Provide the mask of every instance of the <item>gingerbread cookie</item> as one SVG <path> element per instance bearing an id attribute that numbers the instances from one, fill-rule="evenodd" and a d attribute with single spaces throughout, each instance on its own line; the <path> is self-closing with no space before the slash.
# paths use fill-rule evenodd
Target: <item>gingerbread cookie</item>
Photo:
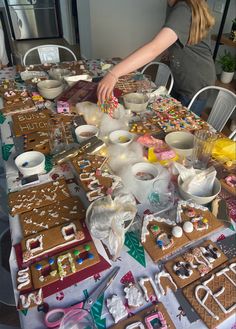
<path id="1" fill-rule="evenodd" d="M 112 175 L 109 173 L 108 169 L 101 169 L 106 161 L 106 158 L 97 155 L 87 154 L 87 155 L 75 157 L 72 162 L 76 170 L 79 175 L 79 179 L 84 190 L 85 190 L 87 197 L 89 201 L 93 201 L 99 198 L 108 194 L 111 194 L 114 189 L 120 184 L 121 180 L 118 176 Z"/>
<path id="2" fill-rule="evenodd" d="M 4 92 L 3 97 L 3 107 L 2 112 L 6 115 L 11 114 L 11 115 L 15 113 L 33 111 L 31 110 L 36 110 L 36 109 L 32 100 L 29 94 L 26 90 L 21 91 L 23 90 L 10 89 L 10 90 Z"/>
<path id="3" fill-rule="evenodd" d="M 125 296 L 125 297 L 127 300 L 128 306 L 131 308 L 136 308 L 142 306 L 145 302 L 145 300 L 140 290 L 135 284 L 131 283 L 129 285 L 124 288 Z"/>
<path id="4" fill-rule="evenodd" d="M 154 301 L 158 300 L 159 293 L 158 292 L 155 284 L 151 277 L 147 277 L 139 279 L 139 284 L 141 287 L 144 293 L 145 299 L 148 303 L 150 301 Z"/>
<path id="5" fill-rule="evenodd" d="M 126 319 L 119 321 L 119 323 L 113 326 L 112 325 L 112 329 L 148 329 L 153 329 L 157 328 L 166 329 L 175 329 L 175 327 L 170 317 L 162 303 L 158 303 L 156 304 L 148 307 L 131 316 Z"/>
<path id="6" fill-rule="evenodd" d="M 9 206 L 11 209 L 11 215 L 15 216 L 16 214 L 20 214 L 31 210 L 35 208 L 39 208 L 43 206 L 49 205 L 57 201 L 61 201 L 70 197 L 69 191 L 66 183 L 64 179 L 59 179 L 59 180 L 39 185 L 16 192 L 12 192 L 8 194 Z"/>
<path id="7" fill-rule="evenodd" d="M 37 256 L 40 256 L 59 247 L 65 246 L 70 244 L 76 241 L 82 241 L 85 239 L 85 235 L 83 231 L 82 226 L 79 220 L 75 220 L 68 223 L 53 227 L 49 230 L 44 230 L 39 233 L 35 234 L 23 239 L 21 242 L 22 251 L 23 255 L 23 262 L 27 262 Z"/>
<path id="8" fill-rule="evenodd" d="M 62 280 L 66 277 L 99 263 L 100 259 L 99 255 L 93 242 L 91 241 L 84 244 L 78 245 L 66 251 L 58 253 L 52 257 L 46 258 L 30 266 L 31 274 L 34 288 L 40 288 L 57 281 Z"/>
<path id="9" fill-rule="evenodd" d="M 184 233 L 181 237 L 177 238 L 172 235 L 172 230 L 175 225 L 175 223 L 168 219 L 163 218 L 159 217 L 155 217 L 152 215 L 146 215 L 143 220 L 143 223 L 141 237 L 141 242 L 147 252 L 153 261 L 156 262 L 160 260 L 166 256 L 176 251 L 181 248 L 189 242 L 188 238 Z"/>
<path id="10" fill-rule="evenodd" d="M 236 175 L 232 174 L 231 175 L 227 175 L 225 178 L 220 180 L 222 187 L 228 191 L 228 192 L 234 196 L 236 196 Z"/>
<path id="11" fill-rule="evenodd" d="M 184 201 L 179 201 L 177 208 L 177 222 L 182 223 L 183 229 L 185 222 L 190 222 L 193 226 L 193 230 L 189 231 L 185 229 L 184 233 L 188 238 L 189 240 L 194 241 L 209 235 L 211 233 L 218 230 L 224 226 L 222 222 L 215 217 L 209 210 L 208 208 L 197 204 L 192 202 Z"/>
<path id="12" fill-rule="evenodd" d="M 172 98 L 167 96 L 168 97 L 161 97 L 156 100 L 151 106 L 153 110 L 157 113 L 159 126 L 166 132 L 178 131 L 183 129 L 191 131 L 199 129 L 208 129 L 209 125 L 204 121 L 195 115 L 195 114 L 184 107 L 177 101 Z"/>
<path id="13" fill-rule="evenodd" d="M 108 298 L 106 302 L 107 306 L 107 307 L 113 318 L 115 322 L 116 323 L 128 315 L 128 312 L 125 307 L 120 297 L 116 295 L 114 295 L 110 298 Z"/>
<path id="14" fill-rule="evenodd" d="M 30 211 L 23 213 L 19 215 L 21 225 L 24 237 L 46 230 L 59 225 L 63 223 L 67 223 L 74 220 L 80 220 L 85 218 L 85 210 L 79 198 L 75 197 L 71 197 L 62 201 L 57 201 L 47 206 L 39 208 L 35 208 Z"/>
<path id="15" fill-rule="evenodd" d="M 19 136 L 37 131 L 47 131 L 48 129 L 48 121 L 51 117 L 52 113 L 50 110 L 46 109 L 45 110 L 33 112 L 32 111 L 28 113 L 22 113 L 14 114 L 12 117 L 13 126 L 13 130 L 15 137 Z"/>
<path id="16" fill-rule="evenodd" d="M 155 275 L 155 282 L 157 286 L 158 290 L 159 290 L 161 295 L 166 295 L 167 293 L 168 288 L 169 288 L 174 291 L 178 290 L 177 289 L 177 287 L 173 280 L 171 276 L 168 272 L 162 271 Z"/>
<path id="17" fill-rule="evenodd" d="M 175 257 L 171 260 L 165 263 L 165 267 L 174 281 L 178 287 L 182 288 L 196 280 L 204 276 L 227 260 L 227 258 L 213 242 L 208 240 L 197 247 L 191 248 L 181 255 L 177 257 Z"/>
<path id="18" fill-rule="evenodd" d="M 236 264 L 235 259 L 230 262 L 224 263 L 224 265 L 217 268 L 202 280 L 195 281 L 183 289 L 183 293 L 193 307 L 199 315 L 208 328 L 212 329 L 215 328 L 226 319 L 235 313 L 236 305 Z"/>

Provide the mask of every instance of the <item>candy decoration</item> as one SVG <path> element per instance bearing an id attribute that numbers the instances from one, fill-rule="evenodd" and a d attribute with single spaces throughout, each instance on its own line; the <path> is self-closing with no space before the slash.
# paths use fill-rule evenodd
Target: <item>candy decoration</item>
<path id="1" fill-rule="evenodd" d="M 130 284 L 128 283 L 133 283 L 134 285 L 135 281 L 135 280 L 131 271 L 128 272 L 121 278 L 120 283 L 124 284 L 125 285 Z"/>
<path id="2" fill-rule="evenodd" d="M 53 265 L 55 261 L 54 260 L 53 258 L 49 258 L 48 263 L 50 264 L 48 265 Z"/>
<path id="3" fill-rule="evenodd" d="M 42 269 L 42 265 L 40 264 L 36 264 L 35 266 L 36 270 L 41 270 Z"/>
<path id="4" fill-rule="evenodd" d="M 80 265 L 83 263 L 83 259 L 81 258 L 79 258 L 75 261 Z"/>
<path id="5" fill-rule="evenodd" d="M 95 256 L 91 253 L 88 253 L 87 257 L 89 258 L 87 259 L 93 259 L 94 257 Z"/>
<path id="6" fill-rule="evenodd" d="M 79 253 L 79 249 L 78 251 L 77 249 L 73 251 L 73 254 L 76 256 L 78 256 L 80 252 Z"/>
<path id="7" fill-rule="evenodd" d="M 84 248 L 87 252 L 88 251 L 90 250 L 90 246 L 89 245 L 85 245 Z"/>
<path id="8" fill-rule="evenodd" d="M 62 292 L 58 292 L 56 295 L 56 299 L 59 301 L 63 300 L 64 298 L 64 293 Z"/>
<path id="9" fill-rule="evenodd" d="M 113 117 L 114 113 L 114 112 L 117 108 L 119 103 L 118 104 L 118 100 L 115 96 L 111 96 L 110 99 L 106 100 L 101 104 L 99 101 L 97 104 L 102 112 L 105 113 L 106 113 L 112 117 Z"/>

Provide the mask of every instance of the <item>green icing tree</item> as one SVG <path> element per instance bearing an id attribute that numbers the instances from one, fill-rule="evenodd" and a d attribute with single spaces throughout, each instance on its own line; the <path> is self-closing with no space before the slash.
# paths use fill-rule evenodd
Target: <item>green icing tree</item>
<path id="1" fill-rule="evenodd" d="M 100 329 L 106 329 L 106 321 L 105 317 L 104 319 L 101 318 L 102 314 L 103 304 L 104 299 L 104 295 L 105 294 L 101 295 L 99 299 L 94 303 L 91 309 L 91 314 L 93 318 L 97 328 Z M 85 298 L 88 298 L 88 294 L 87 290 L 84 290 L 83 292 L 85 296 Z"/>
<path id="2" fill-rule="evenodd" d="M 125 247 L 126 245 L 129 249 L 128 253 L 137 261 L 143 266 L 146 267 L 145 253 L 144 250 L 143 246 L 141 245 L 138 237 L 136 233 L 134 232 L 127 232 L 125 236 Z"/>
<path id="3" fill-rule="evenodd" d="M 4 113 L 0 112 L 0 124 L 3 124 L 6 119 L 6 117 L 2 114 Z"/>
<path id="4" fill-rule="evenodd" d="M 45 169 L 46 173 L 50 172 L 53 167 L 52 160 L 52 156 L 50 155 L 45 155 Z"/>
<path id="5" fill-rule="evenodd" d="M 7 161 L 9 158 L 11 154 L 11 150 L 14 145 L 15 144 L 6 144 L 2 146 L 2 156 L 5 161 Z"/>

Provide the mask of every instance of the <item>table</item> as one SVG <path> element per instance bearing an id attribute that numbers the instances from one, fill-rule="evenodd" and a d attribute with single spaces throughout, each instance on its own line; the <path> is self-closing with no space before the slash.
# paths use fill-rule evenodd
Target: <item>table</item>
<path id="1" fill-rule="evenodd" d="M 113 323 L 112 319 L 105 305 L 105 300 L 114 293 L 120 296 L 124 297 L 122 279 L 125 275 L 134 276 L 136 280 L 141 277 L 148 276 L 153 277 L 159 270 L 158 266 L 153 263 L 139 242 L 139 238 L 135 229 L 133 229 L 126 234 L 125 243 L 119 258 L 114 262 L 110 261 L 112 266 L 120 266 L 120 270 L 114 282 L 96 304 L 96 308 L 92 311 L 96 324 L 99 329 L 110 327 Z M 26 311 L 19 312 L 20 320 L 22 328 L 40 329 L 45 327 L 43 323 L 45 312 L 54 307 L 65 307 L 81 300 L 98 285 L 100 280 L 110 271 L 108 269 L 100 274 L 72 286 L 51 296 L 46 298 L 43 305 Z M 0 124 L 3 153 L 3 157 L 2 161 L 5 168 L 8 191 L 9 192 L 19 188 L 18 173 L 14 164 L 14 159 L 17 153 L 14 142 L 11 130 L 11 117 L 0 116 Z M 172 320 L 178 329 L 206 329 L 205 324 L 200 320 L 194 323 L 190 323 L 186 317 L 173 292 L 169 291 L 167 295 L 162 297 L 160 301 L 165 305 Z M 80 189 L 78 192 L 78 187 L 72 179 L 73 173 L 68 165 L 64 165 L 56 169 L 57 174 L 65 177 L 70 182 L 69 189 L 73 195 L 79 195 L 84 201 L 84 192 Z M 13 245 L 21 241 L 22 237 L 18 215 L 14 217 L 9 216 L 10 226 Z M 10 262 L 11 272 L 15 295 L 17 304 L 17 298 L 18 294 L 15 281 L 17 266 L 16 257 L 14 248 L 11 249 Z M 214 234 L 210 237 L 214 242 L 223 234 L 227 236 L 233 233 L 232 229 L 226 228 L 222 231 Z M 219 326 L 218 329 L 224 329 L 235 328 L 234 318 L 232 317 Z M 43 182 L 51 180 L 54 171 L 44 174 L 41 180 Z M 145 205 L 139 205 L 139 216 L 141 217 L 145 209 Z M 149 304 L 145 304 L 145 307 Z"/>

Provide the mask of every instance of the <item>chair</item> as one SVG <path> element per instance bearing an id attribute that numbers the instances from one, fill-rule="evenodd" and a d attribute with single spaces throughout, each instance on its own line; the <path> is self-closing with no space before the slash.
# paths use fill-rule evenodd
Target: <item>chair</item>
<path id="1" fill-rule="evenodd" d="M 167 88 L 168 92 L 169 95 L 173 87 L 174 82 L 174 78 L 169 66 L 161 62 L 151 62 L 144 67 L 141 72 L 143 75 L 147 68 L 148 68 L 152 66 L 156 66 L 157 70 L 155 79 L 154 81 L 157 87 L 164 86 Z"/>
<path id="2" fill-rule="evenodd" d="M 222 131 L 229 118 L 230 118 L 234 111 L 236 106 L 236 95 L 232 92 L 227 89 L 221 87 L 215 86 L 209 86 L 203 88 L 196 93 L 193 97 L 191 101 L 188 106 L 188 109 L 191 110 L 192 105 L 199 96 L 206 91 L 215 91 L 218 95 L 214 96 L 213 105 L 211 106 L 211 110 L 207 121 L 210 125 L 218 131 Z M 208 94 L 207 99 L 208 101 L 210 98 Z"/>
<path id="3" fill-rule="evenodd" d="M 75 61 L 77 60 L 76 56 L 73 52 L 73 51 L 68 48 L 64 46 L 59 45 L 55 45 L 51 44 L 52 45 L 43 45 L 31 48 L 25 54 L 23 58 L 23 65 L 26 65 L 26 60 L 29 54 L 33 52 L 33 51 L 37 51 L 40 59 L 40 61 L 42 64 L 47 63 L 55 63 L 60 62 L 59 49 L 63 49 L 71 54 L 71 55 Z M 32 63 L 30 64 L 34 64 L 36 63 Z"/>
<path id="4" fill-rule="evenodd" d="M 228 136 L 229 138 L 230 139 L 234 141 L 236 141 L 236 129 Z"/>

